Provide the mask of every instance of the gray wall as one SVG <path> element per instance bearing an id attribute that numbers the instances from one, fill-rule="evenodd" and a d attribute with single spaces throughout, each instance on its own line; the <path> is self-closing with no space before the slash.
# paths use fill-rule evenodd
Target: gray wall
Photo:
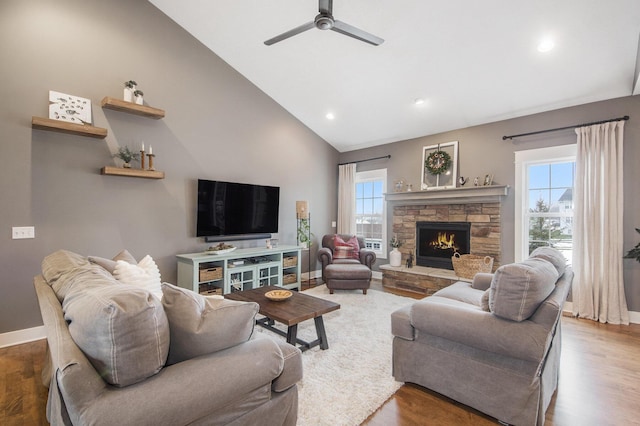
<path id="1" fill-rule="evenodd" d="M 195 237 L 195 206 L 197 178 L 216 179 L 281 186 L 280 244 L 296 244 L 295 200 L 309 200 L 315 235 L 328 233 L 336 211 L 337 151 L 290 115 L 286 111 L 146 1 L 2 0 L 0 4 L 0 159 L 0 333 L 42 325 L 31 279 L 40 272 L 40 264 L 45 255 L 62 248 L 82 253 L 111 257 L 126 247 L 139 259 L 148 253 L 156 259 L 164 281 L 176 282 L 175 254 L 202 250 L 209 245 Z M 31 116 L 47 117 L 49 89 L 92 99 L 94 125 L 109 129 L 106 141 L 31 129 Z M 100 167 L 115 164 L 111 156 L 121 144 L 137 148 L 142 141 L 153 146 L 156 169 L 166 172 L 164 181 L 99 175 Z M 103 96 L 122 97 L 123 81 L 137 80 L 148 104 L 166 110 L 166 118 L 158 121 L 99 108 Z M 11 226 L 35 226 L 35 240 L 11 240 Z"/>
<path id="2" fill-rule="evenodd" d="M 401 179 L 413 184 L 414 191 L 420 187 L 421 156 L 422 146 L 459 140 L 459 175 L 467 177 L 483 176 L 488 173 L 494 174 L 494 184 L 511 185 L 509 196 L 504 201 L 502 215 L 503 236 L 502 243 L 502 263 L 514 261 L 514 219 L 515 151 L 576 143 L 575 132 L 571 130 L 528 137 L 515 141 L 503 141 L 502 136 L 589 122 L 629 115 L 631 119 L 625 123 L 624 167 L 625 185 L 624 221 L 625 239 L 624 245 L 625 253 L 639 242 L 640 236 L 634 229 L 640 226 L 640 192 L 637 185 L 640 180 L 640 168 L 638 164 L 640 157 L 640 95 L 573 107 L 444 133 L 340 154 L 340 163 L 392 154 L 391 159 L 357 164 L 358 172 L 386 167 L 390 192 L 394 181 Z M 624 259 L 624 276 L 627 301 L 630 311 L 640 311 L 640 263 L 633 260 Z M 388 226 L 388 235 L 392 235 L 390 220 Z"/>

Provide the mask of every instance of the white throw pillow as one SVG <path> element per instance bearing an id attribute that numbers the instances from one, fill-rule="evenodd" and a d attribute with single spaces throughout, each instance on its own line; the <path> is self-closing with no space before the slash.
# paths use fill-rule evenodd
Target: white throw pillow
<path id="1" fill-rule="evenodd" d="M 162 297 L 161 278 L 159 270 L 154 260 L 147 254 L 136 266 L 125 261 L 119 260 L 116 262 L 116 266 L 113 272 L 113 276 L 119 281 L 123 283 L 145 289 L 156 296 L 161 301 Z"/>

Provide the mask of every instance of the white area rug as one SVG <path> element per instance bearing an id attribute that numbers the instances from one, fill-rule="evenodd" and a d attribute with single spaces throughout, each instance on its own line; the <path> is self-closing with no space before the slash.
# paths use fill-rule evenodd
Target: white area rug
<path id="1" fill-rule="evenodd" d="M 369 289 L 367 296 L 360 291 L 336 291 L 332 296 L 324 285 L 306 290 L 305 293 L 339 303 L 342 308 L 323 316 L 329 347 L 328 351 L 315 347 L 303 353 L 304 378 L 299 384 L 299 426 L 314 425 L 358 425 L 386 401 L 401 385 L 392 378 L 392 341 L 390 315 L 396 309 L 414 303 L 413 299 Z M 298 337 L 309 342 L 316 339 L 314 321 L 308 320 L 298 326 Z M 259 327 L 255 328 L 261 332 L 271 333 Z"/>

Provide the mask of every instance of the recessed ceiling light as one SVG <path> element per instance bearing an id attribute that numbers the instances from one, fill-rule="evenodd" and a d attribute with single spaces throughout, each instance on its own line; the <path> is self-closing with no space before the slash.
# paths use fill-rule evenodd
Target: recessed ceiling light
<path id="1" fill-rule="evenodd" d="M 326 114 L 326 118 L 329 120 L 331 120 L 335 119 L 335 115 L 332 113 L 330 112 Z"/>
<path id="2" fill-rule="evenodd" d="M 425 103 L 424 99 L 420 98 L 416 98 L 414 101 L 414 104 L 417 106 L 423 105 Z"/>
<path id="3" fill-rule="evenodd" d="M 538 51 L 544 53 L 551 51 L 553 49 L 555 45 L 553 40 L 552 39 L 547 37 L 547 38 L 542 39 L 538 45 L 537 48 Z"/>

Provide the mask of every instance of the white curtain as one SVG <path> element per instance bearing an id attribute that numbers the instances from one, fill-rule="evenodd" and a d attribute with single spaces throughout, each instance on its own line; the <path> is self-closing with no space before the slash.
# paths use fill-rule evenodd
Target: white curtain
<path id="1" fill-rule="evenodd" d="M 624 289 L 622 261 L 624 256 L 623 245 L 623 142 L 624 120 L 595 125 L 576 129 L 577 137 L 577 153 L 574 221 L 574 248 L 573 261 L 575 272 L 573 284 L 573 314 L 580 317 L 615 324 L 629 324 L 629 318 Z"/>
<path id="2" fill-rule="evenodd" d="M 356 167 L 355 163 L 339 165 L 338 198 L 338 211 L 337 232 L 340 234 L 345 234 L 356 235 L 355 205 L 355 191 Z"/>

